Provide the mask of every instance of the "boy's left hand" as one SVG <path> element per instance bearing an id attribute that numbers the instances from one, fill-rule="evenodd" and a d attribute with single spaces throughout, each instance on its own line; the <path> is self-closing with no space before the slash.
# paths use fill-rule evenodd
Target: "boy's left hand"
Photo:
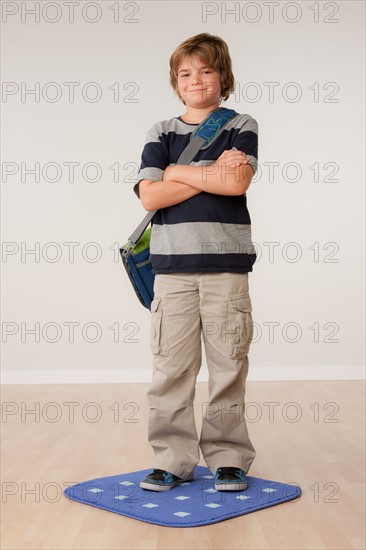
<path id="1" fill-rule="evenodd" d="M 172 177 L 172 171 L 174 168 L 174 166 L 167 166 L 164 171 L 163 174 L 163 179 L 162 181 L 170 180 L 174 180 L 174 177 Z"/>

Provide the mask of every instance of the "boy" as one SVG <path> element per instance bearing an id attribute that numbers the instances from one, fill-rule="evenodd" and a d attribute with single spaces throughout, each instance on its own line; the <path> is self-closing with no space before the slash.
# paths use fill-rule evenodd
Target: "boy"
<path id="1" fill-rule="evenodd" d="M 148 439 L 155 453 L 156 468 L 139 483 L 141 488 L 158 491 L 168 490 L 182 482 L 193 479 L 194 468 L 199 462 L 199 447 L 215 479 L 215 490 L 244 490 L 247 486 L 246 475 L 256 454 L 248 433 L 244 417 L 245 403 L 245 384 L 249 366 L 248 353 L 253 336 L 252 310 L 247 277 L 257 257 L 251 239 L 251 222 L 246 203 L 246 191 L 257 168 L 258 129 L 256 121 L 248 114 L 239 115 L 230 120 L 212 144 L 199 151 L 189 166 L 176 164 L 194 129 L 235 90 L 228 45 L 219 37 L 202 33 L 185 40 L 170 57 L 170 83 L 187 110 L 184 115 L 158 122 L 151 127 L 147 134 L 135 191 L 146 211 L 159 209 L 153 220 L 150 247 L 152 269 L 155 276 L 153 301 L 151 307 L 151 330 L 150 343 L 154 361 L 153 378 L 147 393 L 149 405 Z M 196 380 L 201 364 L 201 330 L 203 335 L 209 374 L 209 398 L 199 441 L 194 420 L 193 404 Z"/>

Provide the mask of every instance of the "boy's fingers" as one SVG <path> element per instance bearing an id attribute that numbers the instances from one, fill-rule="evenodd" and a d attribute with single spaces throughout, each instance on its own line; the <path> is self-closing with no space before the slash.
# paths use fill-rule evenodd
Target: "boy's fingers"
<path id="1" fill-rule="evenodd" d="M 223 164 L 226 164 L 230 166 L 236 166 L 240 164 L 247 164 L 249 163 L 249 159 L 244 152 L 234 149 L 230 149 L 232 150 L 225 150 L 222 154 L 221 156 L 226 158 L 224 159 L 226 160 L 222 159 Z"/>
<path id="2" fill-rule="evenodd" d="M 248 162 L 249 160 L 249 159 L 246 155 L 242 155 L 242 154 L 240 155 L 233 155 L 227 158 L 227 160 L 225 159 L 227 162 Z"/>

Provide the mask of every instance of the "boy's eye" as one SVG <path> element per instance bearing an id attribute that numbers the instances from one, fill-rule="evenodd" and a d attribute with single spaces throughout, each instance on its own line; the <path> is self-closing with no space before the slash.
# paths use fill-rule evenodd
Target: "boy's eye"
<path id="1" fill-rule="evenodd" d="M 211 73 L 211 70 L 206 70 L 202 72 L 208 73 Z M 183 74 L 182 77 L 190 76 L 188 74 Z"/>

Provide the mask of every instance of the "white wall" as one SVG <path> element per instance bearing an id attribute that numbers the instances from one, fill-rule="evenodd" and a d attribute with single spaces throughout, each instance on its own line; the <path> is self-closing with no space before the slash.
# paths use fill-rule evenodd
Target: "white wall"
<path id="1" fill-rule="evenodd" d="M 186 112 L 169 85 L 169 57 L 180 42 L 200 32 L 220 35 L 229 45 L 238 92 L 222 105 L 253 116 L 259 123 L 259 170 L 247 194 L 258 259 L 249 280 L 257 333 L 250 352 L 250 380 L 351 379 L 363 378 L 364 342 L 364 2 L 277 2 L 272 21 L 268 2 L 119 2 L 119 20 L 115 22 L 117 2 L 79 2 L 71 24 L 68 8 L 61 2 L 52 4 L 35 23 L 33 15 L 20 12 L 35 8 L 35 2 L 2 2 L 3 147 L 2 220 L 2 383 L 149 382 L 153 368 L 149 345 L 150 313 L 137 300 L 120 260 L 118 250 L 146 214 L 132 190 L 147 129 L 155 122 Z M 98 182 L 87 181 L 81 170 L 88 163 L 96 163 L 101 172 Z M 101 339 L 93 344 L 82 335 L 89 322 L 98 325 Z M 86 101 L 88 83 L 96 82 L 102 95 L 97 102 Z M 40 166 L 39 182 L 32 174 L 21 175 L 21 166 L 32 170 L 37 162 Z M 97 5 L 101 19 L 93 24 L 84 19 L 80 8 L 93 20 Z M 74 102 L 70 101 L 67 82 L 77 82 Z M 33 94 L 22 95 L 21 89 L 32 90 L 39 86 L 40 94 L 36 102 Z M 56 88 L 46 88 L 50 82 L 58 83 L 59 101 L 52 102 Z M 66 163 L 78 163 L 72 181 Z M 205 359 L 198 380 L 208 380 Z M 57 172 L 46 164 L 55 163 L 59 168 L 59 181 L 51 181 Z M 102 257 L 94 262 L 95 249 L 89 243 L 96 243 Z M 73 342 L 67 325 L 77 323 Z M 86 332 L 89 339 L 97 337 L 92 325 Z M 68 243 L 77 243 L 73 261 Z M 272 341 L 268 323 L 277 323 Z M 225 14 L 224 7 L 237 10 L 236 15 Z M 120 167 L 116 182 L 111 167 Z M 269 163 L 277 163 L 272 179 Z M 272 100 L 269 83 L 276 83 Z M 23 253 L 38 248 L 37 256 Z M 37 328 L 37 338 L 26 330 Z M 96 172 L 90 167 L 88 177 L 93 178 Z M 120 99 L 114 97 L 118 82 Z M 92 99 L 96 90 L 88 88 Z"/>

